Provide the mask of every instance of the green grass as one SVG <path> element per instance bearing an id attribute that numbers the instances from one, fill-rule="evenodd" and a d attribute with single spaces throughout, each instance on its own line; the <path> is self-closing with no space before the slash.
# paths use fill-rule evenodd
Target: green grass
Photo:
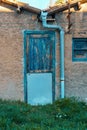
<path id="1" fill-rule="evenodd" d="M 19 101 L 6 101 L 0 100 L 0 130 L 87 130 L 87 105 L 85 102 L 77 101 L 76 99 L 72 98 L 67 98 L 63 99 L 60 99 L 56 101 L 52 104 L 50 104 L 42 106 L 33 106 L 23 103 Z"/>

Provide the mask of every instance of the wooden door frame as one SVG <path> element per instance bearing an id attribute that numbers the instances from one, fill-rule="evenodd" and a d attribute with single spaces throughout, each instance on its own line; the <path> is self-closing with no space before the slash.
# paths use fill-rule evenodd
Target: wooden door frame
<path id="1" fill-rule="evenodd" d="M 54 41 L 54 45 L 55 43 L 53 50 L 54 48 L 54 55 L 53 64 L 54 68 L 53 66 L 52 79 L 52 98 L 54 102 L 55 98 L 55 86 L 56 72 L 56 37 L 54 36 L 56 36 L 54 31 L 50 30 L 49 31 L 45 30 L 47 31 L 43 30 L 39 30 L 37 31 L 31 30 L 24 30 L 23 33 L 23 56 L 24 60 L 23 63 L 23 67 L 24 75 L 23 73 L 24 81 L 24 100 L 27 104 L 27 51 L 26 53 L 27 47 L 27 36 L 29 36 L 31 34 L 47 34 L 52 33 L 55 40 Z"/>

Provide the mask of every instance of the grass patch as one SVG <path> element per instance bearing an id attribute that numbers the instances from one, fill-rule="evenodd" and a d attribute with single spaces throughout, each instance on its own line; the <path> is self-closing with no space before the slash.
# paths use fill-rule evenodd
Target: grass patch
<path id="1" fill-rule="evenodd" d="M 42 106 L 41 105 L 37 106 L 32 106 L 22 102 L 18 101 L 6 101 L 0 100 L 0 130 L 87 130 L 87 105 L 85 102 L 77 101 L 76 99 L 72 98 L 67 98 L 63 99 L 60 99 L 56 101 L 52 104 L 50 104 Z"/>

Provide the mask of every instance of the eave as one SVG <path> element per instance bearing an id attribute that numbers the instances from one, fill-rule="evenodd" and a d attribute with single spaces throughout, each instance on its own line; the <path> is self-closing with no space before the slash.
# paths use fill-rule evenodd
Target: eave
<path id="1" fill-rule="evenodd" d="M 41 10 L 37 8 L 30 6 L 29 5 L 22 2 L 18 2 L 10 0 L 1 0 L 1 2 L 7 4 L 18 8 L 18 6 L 23 8 L 25 10 L 36 14 L 40 14 Z"/>
<path id="2" fill-rule="evenodd" d="M 79 5 L 80 1 L 76 1 L 78 2 L 73 2 L 69 4 L 68 3 L 63 5 L 59 6 L 50 7 L 49 9 L 43 11 L 47 11 L 48 13 L 48 15 L 52 15 L 56 13 L 64 11 L 68 9 L 70 4 L 70 8 L 74 7 L 78 7 L 76 8 L 79 9 Z"/>
<path id="3" fill-rule="evenodd" d="M 48 15 L 55 15 L 53 14 L 58 13 L 66 10 L 73 7 L 73 8 L 76 7 L 77 7 L 78 10 L 81 3 L 82 4 L 87 2 L 87 0 L 75 0 L 74 2 L 68 3 L 58 6 L 59 5 L 51 7 L 47 9 L 42 10 L 31 6 L 28 4 L 22 2 L 18 2 L 15 0 L 0 0 L 1 3 L 4 3 L 12 6 L 17 8 L 20 7 L 21 7 L 25 10 L 29 12 L 36 13 L 34 14 L 40 15 L 41 13 L 41 11 L 45 11 L 48 12 Z"/>

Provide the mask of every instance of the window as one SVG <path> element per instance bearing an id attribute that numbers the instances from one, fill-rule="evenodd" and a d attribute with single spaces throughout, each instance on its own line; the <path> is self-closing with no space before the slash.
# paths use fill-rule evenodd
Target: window
<path id="1" fill-rule="evenodd" d="M 87 61 L 87 38 L 73 38 L 72 49 L 72 60 L 75 61 Z"/>

